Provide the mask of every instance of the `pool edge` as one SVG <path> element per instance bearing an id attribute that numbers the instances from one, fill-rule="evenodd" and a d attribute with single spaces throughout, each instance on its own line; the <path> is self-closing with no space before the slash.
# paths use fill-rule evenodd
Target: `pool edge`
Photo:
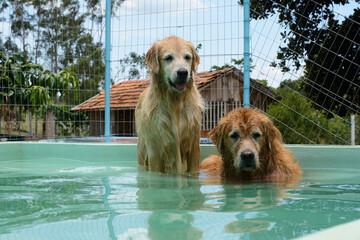
<path id="1" fill-rule="evenodd" d="M 296 240 L 328 240 L 349 239 L 360 239 L 360 219 L 346 223 L 337 225 L 318 232 L 313 233 L 302 237 L 296 238 Z"/>

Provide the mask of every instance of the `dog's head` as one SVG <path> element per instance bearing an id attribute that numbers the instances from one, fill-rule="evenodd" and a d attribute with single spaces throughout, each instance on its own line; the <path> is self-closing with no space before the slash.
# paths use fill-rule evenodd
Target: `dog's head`
<path id="1" fill-rule="evenodd" d="M 266 165 L 269 164 L 267 155 L 271 153 L 275 141 L 281 141 L 281 134 L 277 128 L 273 125 L 272 121 L 258 110 L 250 108 L 238 108 L 227 114 L 209 134 L 212 141 L 216 144 L 219 151 L 222 156 L 225 170 L 228 166 L 236 171 L 246 171 L 251 172 L 262 168 Z"/>
<path id="2" fill-rule="evenodd" d="M 192 43 L 175 36 L 171 36 L 162 40 L 155 42 L 151 48 L 150 48 L 145 57 L 146 63 L 153 73 L 157 76 L 160 81 L 165 81 L 168 87 L 177 92 L 183 92 L 189 84 L 192 84 L 192 76 L 197 71 L 197 67 L 200 61 L 199 57 Z"/>

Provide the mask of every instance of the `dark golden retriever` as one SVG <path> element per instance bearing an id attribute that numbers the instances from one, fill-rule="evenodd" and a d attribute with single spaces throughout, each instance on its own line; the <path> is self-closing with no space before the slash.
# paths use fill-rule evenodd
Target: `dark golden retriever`
<path id="1" fill-rule="evenodd" d="M 177 37 L 172 36 L 159 41 L 155 42 L 145 56 L 146 63 L 151 70 L 150 79 L 150 85 L 140 96 L 135 112 L 136 128 L 138 135 L 138 144 L 137 148 L 139 164 L 148 167 L 151 171 L 160 172 L 183 173 L 195 173 L 199 171 L 201 113 L 203 109 L 203 101 L 194 83 L 194 79 L 200 59 L 192 43 Z"/>
<path id="2" fill-rule="evenodd" d="M 200 166 L 200 171 L 212 175 L 219 175 L 225 179 L 242 180 L 280 180 L 287 176 L 303 174 L 300 166 L 294 160 L 292 152 L 284 147 L 282 143 L 282 136 L 278 129 L 275 127 L 270 119 L 258 110 L 250 108 L 238 108 L 227 114 L 209 134 L 211 139 L 217 147 L 221 157 L 213 155 L 203 160 Z"/>

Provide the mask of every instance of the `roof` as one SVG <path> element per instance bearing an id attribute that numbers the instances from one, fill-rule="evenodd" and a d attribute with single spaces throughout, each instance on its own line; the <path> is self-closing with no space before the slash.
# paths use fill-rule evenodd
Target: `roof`
<path id="1" fill-rule="evenodd" d="M 144 79 L 142 80 L 129 80 L 114 84 L 110 90 L 110 108 L 114 109 L 135 108 L 137 102 L 140 95 L 150 84 L 149 79 Z M 231 73 L 235 73 L 242 78 L 242 74 L 239 70 L 234 67 L 232 67 L 217 71 L 208 71 L 197 73 L 197 77 L 195 83 L 200 92 L 212 83 L 219 78 Z M 83 111 L 100 110 L 105 108 L 105 95 L 104 90 L 98 94 L 72 109 L 74 111 Z M 264 87 L 270 91 L 270 96 L 274 95 L 266 86 L 258 82 L 251 79 L 251 86 L 258 88 L 264 89 Z"/>

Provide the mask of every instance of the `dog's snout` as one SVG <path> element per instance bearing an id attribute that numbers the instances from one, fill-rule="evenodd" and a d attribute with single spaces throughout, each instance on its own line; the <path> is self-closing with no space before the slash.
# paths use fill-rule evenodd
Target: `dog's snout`
<path id="1" fill-rule="evenodd" d="M 246 170 L 250 171 L 257 168 L 256 158 L 255 157 L 255 153 L 252 151 L 248 149 L 243 151 L 242 151 L 240 155 L 240 168 Z"/>
<path id="2" fill-rule="evenodd" d="M 249 160 L 250 160 L 254 159 L 255 155 L 253 151 L 249 150 L 244 150 L 241 154 L 241 159 L 246 160 L 244 161 Z"/>
<path id="3" fill-rule="evenodd" d="M 184 68 L 180 68 L 177 72 L 177 74 L 178 78 L 182 79 L 186 79 L 188 75 L 188 70 Z"/>

